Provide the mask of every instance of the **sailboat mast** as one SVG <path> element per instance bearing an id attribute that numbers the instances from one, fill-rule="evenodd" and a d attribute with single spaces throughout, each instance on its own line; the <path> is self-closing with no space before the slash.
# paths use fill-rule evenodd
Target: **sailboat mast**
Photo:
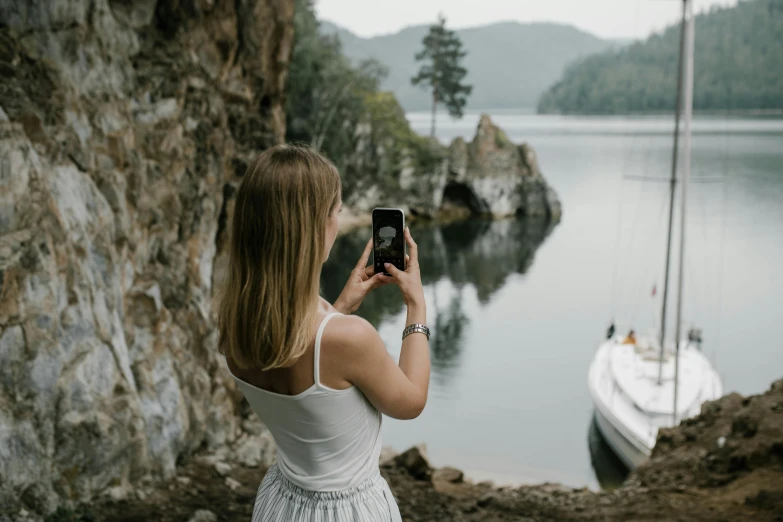
<path id="1" fill-rule="evenodd" d="M 688 16 L 686 43 L 685 94 L 685 113 L 684 122 L 682 191 L 681 206 L 681 230 L 679 260 L 679 273 L 677 307 L 675 372 L 674 379 L 674 390 L 673 421 L 676 426 L 677 420 L 678 378 L 679 368 L 679 347 L 682 324 L 682 312 L 686 224 L 687 192 L 691 166 L 691 130 L 693 95 L 694 67 L 694 32 L 695 28 L 692 4 L 692 0 L 686 0 Z"/>
<path id="2" fill-rule="evenodd" d="M 660 332 L 660 352 L 657 385 L 662 384 L 662 371 L 664 356 L 664 345 L 666 328 L 667 306 L 669 281 L 670 263 L 674 210 L 674 204 L 678 155 L 679 131 L 679 125 L 682 102 L 683 72 L 684 65 L 686 22 L 686 8 L 687 0 L 683 0 L 682 7 L 682 18 L 680 35 L 675 112 L 675 122 L 673 151 L 670 184 L 670 190 L 669 213 L 665 269 Z"/>

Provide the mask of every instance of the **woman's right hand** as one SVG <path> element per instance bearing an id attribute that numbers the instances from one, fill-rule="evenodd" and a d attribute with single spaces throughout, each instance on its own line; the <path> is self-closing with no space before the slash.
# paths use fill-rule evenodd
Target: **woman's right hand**
<path id="1" fill-rule="evenodd" d="M 347 381 L 355 384 L 381 413 L 399 419 L 415 419 L 425 407 L 428 395 L 430 372 L 430 357 L 427 338 L 420 334 L 408 336 L 403 340 L 398 363 L 394 361 L 374 327 L 363 318 L 356 316 L 334 318 L 343 324 L 342 330 L 326 330 L 324 341 L 337 359 L 343 361 L 340 366 Z M 407 307 L 407 324 L 426 324 L 426 308 L 419 268 L 417 246 L 406 227 L 404 235 L 410 254 L 406 259 L 406 267 L 403 271 L 390 264 L 384 265 L 393 280 L 399 287 Z M 341 338 L 331 337 L 336 331 Z"/>
<path id="2" fill-rule="evenodd" d="M 406 267 L 403 272 L 390 263 L 385 263 L 385 267 L 387 271 L 399 287 L 405 303 L 408 307 L 415 306 L 425 307 L 424 294 L 420 274 L 418 258 L 418 248 L 411 235 L 408 226 L 404 231 L 404 235 L 409 251 L 409 256 L 406 256 Z"/>

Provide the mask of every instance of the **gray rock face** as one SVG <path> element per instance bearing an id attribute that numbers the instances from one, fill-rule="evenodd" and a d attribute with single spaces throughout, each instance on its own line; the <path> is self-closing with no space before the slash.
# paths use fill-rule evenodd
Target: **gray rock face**
<path id="1" fill-rule="evenodd" d="M 403 199 L 410 213 L 422 216 L 430 217 L 435 216 L 442 205 L 444 193 L 448 178 L 448 161 L 444 159 L 433 165 L 431 171 L 412 173 L 406 177 L 401 176 L 401 187 L 405 194 Z"/>
<path id="2" fill-rule="evenodd" d="M 212 307 L 214 281 L 232 189 L 249 155 L 284 138 L 283 89 L 292 36 L 293 0 L 184 0 L 117 2 L 106 0 L 0 0 L 0 106 L 0 474 L 0 512 L 11 516 L 23 509 L 43 516 L 61 504 L 87 500 L 110 487 L 115 494 L 145 475 L 172 476 L 178 457 L 202 446 L 213 447 L 235 440 L 238 431 L 236 410 L 240 396 L 217 356 L 215 323 Z M 246 460 L 264 462 L 266 446 L 245 444 Z"/>
<path id="3" fill-rule="evenodd" d="M 454 140 L 449 149 L 449 175 L 446 187 L 446 199 L 468 207 L 475 213 L 488 214 L 499 217 L 516 214 L 528 216 L 548 216 L 556 221 L 561 217 L 561 206 L 555 191 L 547 183 L 540 171 L 534 150 L 528 144 L 514 145 L 500 128 L 493 124 L 488 115 L 482 115 L 473 141 L 467 145 L 461 137 Z"/>

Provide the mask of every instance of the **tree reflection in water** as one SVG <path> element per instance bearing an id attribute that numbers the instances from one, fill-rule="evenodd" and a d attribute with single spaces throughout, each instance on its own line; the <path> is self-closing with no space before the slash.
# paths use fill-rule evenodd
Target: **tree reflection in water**
<path id="1" fill-rule="evenodd" d="M 428 302 L 432 332 L 431 341 L 433 369 L 458 367 L 460 355 L 464 347 L 464 337 L 470 322 L 462 308 L 464 287 L 474 286 L 480 304 L 485 305 L 512 274 L 525 274 L 532 264 L 535 252 L 552 230 L 553 225 L 544 220 L 511 219 L 496 221 L 481 219 L 469 220 L 446 224 L 424 223 L 411 225 L 411 232 L 419 247 L 419 259 L 423 285 L 433 291 L 436 302 Z M 322 272 L 322 295 L 332 303 L 337 298 L 350 272 L 371 235 L 371 231 L 368 227 L 355 230 L 338 237 Z M 356 313 L 378 327 L 404 310 L 404 304 L 398 290 L 390 285 L 370 293 Z M 444 307 L 437 301 L 436 283 L 445 279 L 455 288 Z"/>

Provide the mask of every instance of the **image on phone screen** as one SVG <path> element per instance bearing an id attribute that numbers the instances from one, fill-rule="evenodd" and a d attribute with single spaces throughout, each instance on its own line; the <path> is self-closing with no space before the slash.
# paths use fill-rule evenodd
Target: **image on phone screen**
<path id="1" fill-rule="evenodd" d="M 399 269 L 404 270 L 404 264 L 405 246 L 403 233 L 404 227 L 404 215 L 402 209 L 393 209 L 375 208 L 372 213 L 374 267 L 376 272 L 388 273 L 384 267 L 384 263 L 391 263 Z"/>

